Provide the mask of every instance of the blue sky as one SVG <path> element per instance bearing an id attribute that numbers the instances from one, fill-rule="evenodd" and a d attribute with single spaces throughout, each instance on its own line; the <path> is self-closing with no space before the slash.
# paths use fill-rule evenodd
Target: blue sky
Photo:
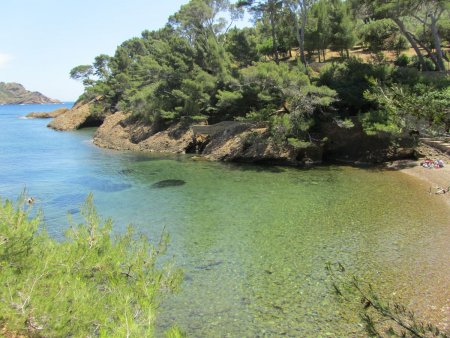
<path id="1" fill-rule="evenodd" d="M 178 10 L 181 5 L 189 0 L 43 0 L 1 0 L 0 21 L 0 82 L 19 82 L 29 90 L 42 92 L 44 95 L 64 101 L 74 101 L 84 91 L 81 84 L 69 78 L 69 71 L 75 66 L 82 64 L 91 64 L 96 56 L 102 53 L 112 55 L 119 44 L 128 39 L 139 35 L 145 29 L 153 30 L 164 26 L 169 16 Z"/>

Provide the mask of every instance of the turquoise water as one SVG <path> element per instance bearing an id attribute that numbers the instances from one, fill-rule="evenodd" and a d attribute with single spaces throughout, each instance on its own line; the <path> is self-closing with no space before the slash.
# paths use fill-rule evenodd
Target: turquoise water
<path id="1" fill-rule="evenodd" d="M 68 223 L 67 214 L 78 221 L 80 205 L 88 193 L 93 193 L 100 214 L 114 219 L 117 232 L 130 223 L 154 238 L 165 228 L 171 235 L 169 254 L 186 274 L 180 293 L 168 298 L 161 306 L 158 326 L 160 331 L 176 323 L 192 337 L 290 336 L 294 337 L 343 336 L 362 336 L 358 319 L 347 312 L 333 298 L 324 268 L 327 261 L 340 262 L 351 272 L 373 283 L 378 290 L 416 309 L 419 315 L 442 326 L 448 324 L 450 253 L 448 242 L 450 237 L 448 208 L 439 197 L 426 193 L 428 186 L 397 172 L 366 170 L 335 166 L 303 170 L 291 168 L 228 164 L 197 161 L 186 155 L 170 156 L 111 151 L 97 148 L 91 144 L 92 130 L 60 133 L 46 128 L 47 120 L 32 120 L 20 118 L 30 111 L 46 111 L 56 109 L 60 105 L 0 106 L 0 196 L 15 198 L 26 188 L 28 194 L 36 198 L 36 209 L 42 208 L 48 232 L 60 239 Z"/>

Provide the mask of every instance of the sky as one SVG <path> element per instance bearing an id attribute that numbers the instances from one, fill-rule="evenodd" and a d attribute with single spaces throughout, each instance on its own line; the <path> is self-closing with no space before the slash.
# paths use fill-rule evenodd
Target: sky
<path id="1" fill-rule="evenodd" d="M 69 77 L 70 70 L 77 65 L 92 63 L 97 55 L 104 54 L 113 55 L 116 47 L 126 40 L 138 36 L 145 30 L 154 30 L 164 26 L 169 16 L 177 11 L 187 0 L 0 0 L 0 82 L 19 82 L 31 91 L 38 91 L 49 97 L 63 101 L 75 101 L 83 91 L 83 85 Z"/>

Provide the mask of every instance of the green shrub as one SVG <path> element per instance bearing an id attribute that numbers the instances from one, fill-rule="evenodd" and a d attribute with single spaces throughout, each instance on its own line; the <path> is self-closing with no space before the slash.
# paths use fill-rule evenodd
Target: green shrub
<path id="1" fill-rule="evenodd" d="M 371 102 L 364 97 L 364 92 L 370 89 L 374 83 L 379 82 L 383 83 L 389 80 L 392 72 L 392 69 L 385 65 L 369 64 L 363 62 L 357 59 L 350 59 L 343 63 L 331 65 L 323 68 L 321 72 L 318 84 L 327 86 L 337 92 L 339 100 L 334 103 L 335 108 L 340 112 L 345 114 L 354 115 L 361 111 L 364 112 L 374 108 Z"/>
<path id="2" fill-rule="evenodd" d="M 382 50 L 387 49 L 387 40 L 396 32 L 397 28 L 395 24 L 392 20 L 388 19 L 372 20 L 360 28 L 360 36 L 363 42 L 371 52 L 377 52 Z"/>
<path id="3" fill-rule="evenodd" d="M 422 70 L 429 71 L 433 71 L 435 70 L 435 66 L 431 59 L 426 58 L 424 59 L 425 69 Z M 414 55 L 411 59 L 411 66 L 416 68 L 419 70 L 421 70 L 421 65 L 417 56 Z"/>
<path id="4" fill-rule="evenodd" d="M 404 67 L 408 66 L 409 62 L 410 62 L 410 58 L 406 55 L 405 54 L 401 54 L 395 61 L 394 64 L 399 67 Z"/>
<path id="5" fill-rule="evenodd" d="M 175 290 L 180 282 L 181 273 L 168 263 L 162 264 L 160 260 L 166 249 L 168 237 L 165 233 L 156 245 L 151 244 L 146 237 L 136 235 L 130 227 L 124 235 L 113 235 L 111 220 L 101 221 L 89 196 L 83 209 L 85 223 L 73 226 L 67 230 L 65 241 L 58 242 L 51 238 L 41 227 L 40 217 L 29 218 L 30 207 L 25 205 L 23 199 L 16 205 L 9 201 L 0 201 L 0 326 L 5 325 L 9 330 L 34 336 L 56 337 L 119 336 L 147 337 L 153 335 L 154 325 L 157 306 L 164 294 Z"/>

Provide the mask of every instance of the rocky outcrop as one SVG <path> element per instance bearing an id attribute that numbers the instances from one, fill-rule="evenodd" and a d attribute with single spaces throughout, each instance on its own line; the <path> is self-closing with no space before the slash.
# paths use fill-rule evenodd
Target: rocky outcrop
<path id="1" fill-rule="evenodd" d="M 97 145 L 104 148 L 119 150 L 139 150 L 137 144 L 131 141 L 133 132 L 140 127 L 127 122 L 128 116 L 122 112 L 118 112 L 111 115 L 106 118 L 101 126 L 95 131 L 93 142 Z M 143 125 L 142 129 L 146 127 Z"/>
<path id="2" fill-rule="evenodd" d="M 226 129 L 211 136 L 210 140 L 201 153 L 211 160 L 281 164 L 290 165 L 307 166 L 313 164 L 321 164 L 322 156 L 321 148 L 315 144 L 309 143 L 301 147 L 296 147 L 289 144 L 277 144 L 271 138 L 267 128 L 263 128 L 253 123 L 235 123 Z"/>
<path id="3" fill-rule="evenodd" d="M 171 126 L 167 129 L 156 133 L 139 143 L 139 150 L 143 151 L 156 152 L 181 153 L 185 153 L 189 151 L 193 142 L 193 133 L 191 128 L 189 124 L 184 123 L 180 122 Z"/>
<path id="4" fill-rule="evenodd" d="M 181 153 L 197 153 L 210 160 L 273 163 L 293 165 L 307 165 L 320 163 L 322 158 L 322 151 L 320 146 L 308 143 L 301 147 L 295 147 L 289 144 L 279 145 L 270 140 L 268 130 L 255 123 L 247 122 L 226 121 L 213 125 L 192 125 L 182 122 L 172 125 L 168 129 L 161 130 L 160 126 L 150 126 L 142 121 L 134 119 L 128 114 L 118 112 L 106 118 L 103 124 L 94 135 L 94 143 L 101 147 L 119 150 L 128 150 L 152 152 Z"/>
<path id="5" fill-rule="evenodd" d="M 102 122 L 102 118 L 98 116 L 94 116 L 92 113 L 92 106 L 95 100 L 87 103 L 83 102 L 79 102 L 72 108 L 62 114 L 58 116 L 48 124 L 48 127 L 56 130 L 63 131 L 67 131 L 79 129 L 83 127 L 94 126 L 99 126 Z"/>
<path id="6" fill-rule="evenodd" d="M 60 101 L 53 99 L 47 97 L 39 92 L 32 92 L 25 89 L 22 84 L 16 83 L 8 83 L 0 82 L 0 104 L 40 104 L 57 103 L 61 103 Z"/>
<path id="7" fill-rule="evenodd" d="M 153 152 L 184 153 L 189 149 L 193 140 L 193 134 L 189 125 L 181 123 L 175 124 L 162 131 L 159 125 L 150 125 L 129 115 L 122 112 L 118 112 L 106 118 L 103 124 L 99 127 L 94 136 L 94 144 L 101 147 L 119 150 L 129 150 Z"/>
<path id="8" fill-rule="evenodd" d="M 51 112 L 32 112 L 26 115 L 27 118 L 55 118 L 66 113 L 66 112 L 70 110 L 67 108 L 59 108 Z"/>
<path id="9" fill-rule="evenodd" d="M 95 133 L 94 142 L 98 146 L 114 149 L 153 152 L 184 153 L 196 153 L 209 160 L 262 163 L 304 166 L 319 164 L 323 161 L 349 163 L 355 164 L 376 163 L 413 156 L 414 148 L 414 140 L 409 137 L 403 137 L 393 139 L 391 135 L 382 133 L 371 136 L 365 134 L 361 125 L 355 119 L 353 128 L 346 128 L 336 123 L 328 121 L 321 124 L 321 129 L 317 131 L 316 139 L 320 141 L 285 143 L 278 144 L 273 140 L 267 127 L 258 123 L 248 122 L 227 121 L 211 125 L 192 125 L 180 122 L 167 128 L 157 125 L 150 125 L 127 114 L 119 112 L 106 118 L 103 124 Z"/>

